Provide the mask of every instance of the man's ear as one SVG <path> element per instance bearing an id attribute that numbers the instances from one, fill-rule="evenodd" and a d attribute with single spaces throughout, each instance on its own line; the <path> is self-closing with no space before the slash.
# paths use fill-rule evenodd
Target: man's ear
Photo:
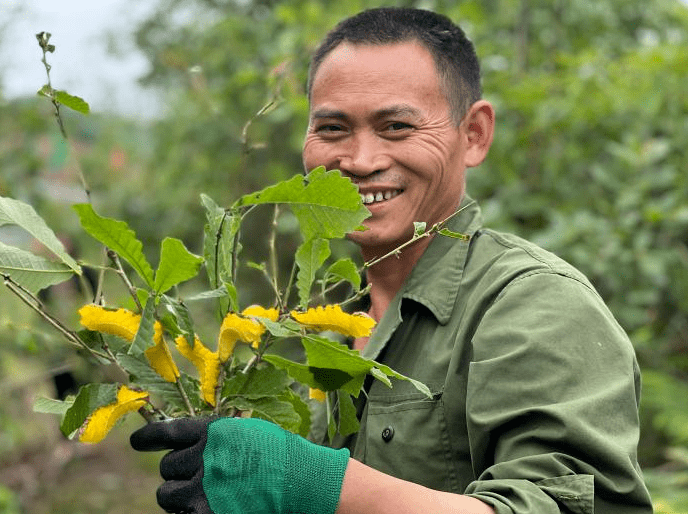
<path id="1" fill-rule="evenodd" d="M 482 163 L 486 156 L 492 143 L 495 129 L 495 112 L 493 107 L 487 100 L 479 100 L 470 107 L 462 122 L 467 140 L 467 147 L 465 159 L 465 163 L 466 167 L 475 167 Z"/>

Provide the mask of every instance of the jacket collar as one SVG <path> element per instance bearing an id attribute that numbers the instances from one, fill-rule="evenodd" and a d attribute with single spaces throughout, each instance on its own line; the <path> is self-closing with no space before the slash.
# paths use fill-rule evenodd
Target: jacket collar
<path id="1" fill-rule="evenodd" d="M 458 213 L 447 222 L 446 227 L 451 231 L 466 235 L 469 240 L 464 240 L 441 235 L 435 235 L 404 284 L 391 303 L 362 353 L 364 357 L 376 359 L 402 320 L 401 313 L 402 300 L 408 299 L 424 305 L 435 317 L 440 325 L 448 324 L 459 291 L 471 239 L 482 226 L 482 217 L 480 209 L 476 202 L 466 195 L 461 203 Z"/>

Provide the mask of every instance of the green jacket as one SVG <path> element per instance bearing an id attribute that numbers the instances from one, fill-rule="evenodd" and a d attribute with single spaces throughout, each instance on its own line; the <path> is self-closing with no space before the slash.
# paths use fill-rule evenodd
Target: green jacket
<path id="1" fill-rule="evenodd" d="M 470 241 L 436 236 L 391 304 L 362 353 L 428 385 L 435 395 L 428 400 L 408 383 L 396 381 L 392 390 L 373 380 L 366 401 L 360 396 L 361 429 L 355 437 L 334 440 L 333 446 L 348 446 L 354 458 L 382 472 L 436 489 L 474 496 L 493 506 L 498 514 L 622 514 L 652 513 L 651 502 L 636 459 L 638 436 L 639 369 L 631 343 L 588 280 L 578 271 L 554 255 L 522 239 L 482 228 L 479 207 L 472 203 L 450 222 L 449 229 L 470 235 Z M 317 422 L 311 438 L 325 443 L 325 427 Z"/>

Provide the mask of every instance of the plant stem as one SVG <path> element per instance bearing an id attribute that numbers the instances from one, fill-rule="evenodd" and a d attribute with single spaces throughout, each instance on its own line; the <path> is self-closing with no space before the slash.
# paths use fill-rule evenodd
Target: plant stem
<path id="1" fill-rule="evenodd" d="M 93 296 L 92 302 L 97 305 L 103 305 L 103 283 L 105 279 L 105 270 L 107 266 L 107 247 L 103 253 L 103 264 L 98 272 L 98 281 L 96 284 L 96 289 Z"/>
<path id="2" fill-rule="evenodd" d="M 287 286 L 285 290 L 285 296 L 283 301 L 285 306 L 289 306 L 288 302 L 296 275 L 297 270 L 296 263 L 294 262 L 291 270 L 290 275 Z"/>
<path id="3" fill-rule="evenodd" d="M 275 204 L 270 237 L 269 240 L 269 245 L 270 265 L 271 283 L 276 296 L 277 305 L 280 311 L 283 309 L 282 298 L 279 290 L 278 277 L 278 267 L 276 245 L 276 236 L 279 211 L 279 204 Z"/>
<path id="4" fill-rule="evenodd" d="M 85 350 L 94 357 L 103 359 L 110 360 L 109 356 L 96 351 L 91 348 L 75 333 L 64 326 L 59 320 L 48 313 L 39 299 L 29 291 L 19 284 L 11 279 L 8 275 L 2 274 L 5 286 L 19 298 L 23 302 L 38 314 L 56 329 L 74 346 L 80 349 Z"/>
<path id="5" fill-rule="evenodd" d="M 225 363 L 221 365 L 219 374 L 217 384 L 215 388 L 215 403 L 214 414 L 219 416 L 221 407 L 221 396 L 223 387 L 227 374 L 227 370 L 230 369 L 233 361 L 233 356 L 231 356 Z"/>
<path id="6" fill-rule="evenodd" d="M 143 407 L 141 407 L 138 411 L 138 412 L 144 419 L 149 424 L 155 421 L 152 415 Z"/>
<path id="7" fill-rule="evenodd" d="M 356 301 L 364 296 L 368 294 L 372 286 L 372 284 L 368 284 L 366 287 L 360 290 L 355 294 L 349 298 L 339 303 L 341 304 L 338 305 L 342 306 Z"/>
<path id="8" fill-rule="evenodd" d="M 137 306 L 140 312 L 143 312 L 143 308 L 138 297 L 136 293 L 136 289 L 128 277 L 122 266 L 121 262 L 118 255 L 111 249 L 106 249 L 107 255 L 114 265 L 116 271 L 123 281 L 133 299 Z"/>
<path id="9" fill-rule="evenodd" d="M 55 96 L 56 91 L 52 87 L 50 75 L 51 66 L 47 61 L 47 52 L 51 53 L 55 51 L 55 46 L 48 43 L 52 34 L 46 32 L 41 32 L 35 35 L 43 54 L 42 61 L 45 67 L 47 78 L 47 89 L 43 88 L 40 92 L 50 99 L 54 107 L 57 123 L 63 138 L 67 141 L 68 137 L 64 123 L 60 111 L 60 103 Z M 91 205 L 91 193 L 80 165 L 77 165 L 77 169 L 79 178 L 87 198 L 87 202 Z"/>
<path id="10" fill-rule="evenodd" d="M 189 413 L 190 417 L 195 417 L 196 413 L 182 384 L 180 379 L 176 380 L 175 384 Z"/>
<path id="11" fill-rule="evenodd" d="M 214 260 L 214 281 L 211 285 L 215 288 L 218 288 L 220 286 L 219 281 L 219 262 L 220 242 L 222 238 L 222 233 L 225 221 L 227 218 L 229 210 L 225 208 L 222 219 L 220 221 L 215 237 Z"/>
<path id="12" fill-rule="evenodd" d="M 260 355 L 256 353 L 252 358 L 251 356 L 251 360 L 247 362 L 245 367 L 241 371 L 244 375 L 250 371 L 257 364 L 260 359 Z"/>
<path id="13" fill-rule="evenodd" d="M 459 209 L 443 220 L 432 225 L 430 228 L 419 234 L 415 233 L 410 240 L 384 255 L 367 262 L 363 264 L 362 271 L 375 265 L 391 256 L 398 256 L 402 250 L 415 243 L 421 239 L 429 237 L 439 232 L 448 221 L 474 203 L 474 201 Z"/>

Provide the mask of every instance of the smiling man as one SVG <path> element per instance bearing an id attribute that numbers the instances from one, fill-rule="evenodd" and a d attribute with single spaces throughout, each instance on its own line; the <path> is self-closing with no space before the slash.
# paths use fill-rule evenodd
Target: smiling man
<path id="1" fill-rule="evenodd" d="M 649 514 L 653 509 L 637 463 L 639 372 L 631 344 L 586 277 L 559 258 L 517 237 L 483 228 L 478 205 L 466 195 L 466 169 L 480 165 L 489 151 L 495 129 L 494 107 L 481 98 L 479 66 L 473 47 L 461 30 L 446 18 L 424 10 L 384 8 L 367 11 L 341 22 L 326 38 L 312 59 L 309 84 L 310 120 L 303 150 L 304 167 L 338 169 L 356 184 L 372 216 L 364 223 L 369 230 L 349 235 L 367 260 L 384 255 L 412 238 L 415 222 L 435 223 L 446 220 L 448 229 L 468 235 L 468 240 L 439 236 L 423 239 L 369 269 L 366 278 L 371 287 L 367 310 L 379 323 L 372 337 L 351 342 L 366 355 L 427 384 L 434 394 L 429 400 L 407 383 L 396 383 L 393 390 L 372 382 L 357 406 L 362 426 L 358 434 L 326 445 L 326 423 L 316 419 L 310 442 L 257 419 L 185 420 L 147 425 L 132 436 L 132 446 L 142 450 L 173 449 L 160 463 L 165 482 L 158 492 L 158 501 L 167 511 L 221 514 L 255 512 L 342 514 L 356 513 Z"/>

